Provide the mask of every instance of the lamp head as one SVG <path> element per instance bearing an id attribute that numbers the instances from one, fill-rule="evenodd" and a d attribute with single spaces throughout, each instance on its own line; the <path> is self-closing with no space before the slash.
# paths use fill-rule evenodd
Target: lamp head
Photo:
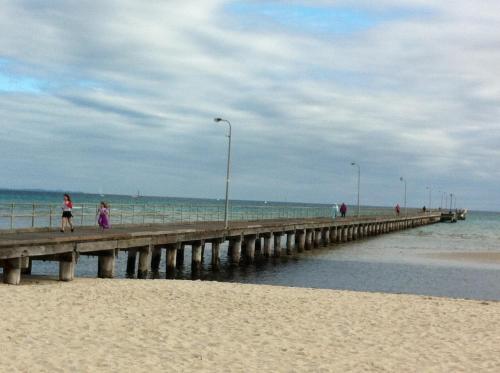
<path id="1" fill-rule="evenodd" d="M 351 165 L 354 166 L 357 164 L 355 162 L 351 162 Z"/>
<path id="2" fill-rule="evenodd" d="M 400 181 L 403 182 L 404 180 L 404 178 L 402 177 L 400 177 Z"/>
<path id="3" fill-rule="evenodd" d="M 222 120 L 222 118 L 216 117 L 218 118 L 214 118 L 214 122 L 221 122 Z"/>

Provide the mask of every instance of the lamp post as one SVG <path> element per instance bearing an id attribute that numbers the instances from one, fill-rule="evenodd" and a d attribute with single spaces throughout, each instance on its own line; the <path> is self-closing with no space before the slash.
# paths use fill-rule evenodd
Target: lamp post
<path id="1" fill-rule="evenodd" d="M 228 229 L 229 224 L 228 223 L 228 217 L 229 195 L 229 189 L 230 175 L 231 153 L 231 147 L 232 127 L 230 121 L 222 118 L 215 118 L 214 120 L 216 123 L 223 122 L 227 123 L 229 128 L 228 136 L 228 147 L 227 168 L 226 179 L 225 202 L 225 208 L 224 219 L 225 229 Z"/>
<path id="2" fill-rule="evenodd" d="M 401 177 L 400 176 L 400 181 L 404 183 L 404 203 L 405 213 L 405 217 L 407 217 L 407 183 L 405 178 Z"/>
<path id="3" fill-rule="evenodd" d="M 353 166 L 357 166 L 358 170 L 357 189 L 357 216 L 359 219 L 360 215 L 360 176 L 361 172 L 360 165 L 355 162 L 352 162 L 351 165 Z"/>
<path id="4" fill-rule="evenodd" d="M 453 195 L 454 197 L 453 193 L 450 193 L 450 210 L 449 210 L 451 213 L 453 206 Z"/>
<path id="5" fill-rule="evenodd" d="M 443 209 L 444 195 L 447 193 L 445 192 L 444 192 L 441 190 L 438 192 L 441 193 L 441 204 L 439 206 L 441 210 Z"/>
<path id="6" fill-rule="evenodd" d="M 431 213 L 432 207 L 432 187 L 429 186 L 425 188 L 428 190 L 429 190 L 429 214 Z"/>

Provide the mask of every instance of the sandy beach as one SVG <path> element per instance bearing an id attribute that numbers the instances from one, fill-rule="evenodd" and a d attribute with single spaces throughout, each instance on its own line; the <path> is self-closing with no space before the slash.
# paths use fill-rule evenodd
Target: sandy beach
<path id="1" fill-rule="evenodd" d="M 498 372 L 500 368 L 500 303 L 400 295 L 292 288 L 207 282 L 78 279 L 71 283 L 46 281 L 18 286 L 0 286 L 2 302 L 0 365 L 5 372 L 163 372 L 215 371 L 257 372 L 402 371 L 438 372 L 453 371 Z"/>

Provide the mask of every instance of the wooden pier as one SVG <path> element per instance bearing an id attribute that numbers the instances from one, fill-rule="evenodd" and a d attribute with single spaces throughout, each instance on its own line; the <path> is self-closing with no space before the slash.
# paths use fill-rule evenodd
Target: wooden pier
<path id="1" fill-rule="evenodd" d="M 32 262 L 38 260 L 59 261 L 59 279 L 64 282 L 73 280 L 79 255 L 98 256 L 97 276 L 101 278 L 111 278 L 115 276 L 115 258 L 119 251 L 128 252 L 127 275 L 146 279 L 151 272 L 158 272 L 161 258 L 164 251 L 166 258 L 166 273 L 173 273 L 184 261 L 184 251 L 190 248 L 192 252 L 192 272 L 199 272 L 202 267 L 202 260 L 206 244 L 210 244 L 212 268 L 217 269 L 220 262 L 222 244 L 227 241 L 229 262 L 233 265 L 252 264 L 257 256 L 264 258 L 290 255 L 319 247 L 359 240 L 392 232 L 441 222 L 441 213 L 426 213 L 405 217 L 383 216 L 366 216 L 358 218 L 333 219 L 327 218 L 308 218 L 244 221 L 231 222 L 229 229 L 224 229 L 224 224 L 220 222 L 206 222 L 116 226 L 108 231 L 100 231 L 93 227 L 80 227 L 73 233 L 61 233 L 57 230 L 47 228 L 18 230 L 0 233 L 0 264 L 3 268 L 3 282 L 7 284 L 20 284 L 22 274 L 30 274 Z"/>

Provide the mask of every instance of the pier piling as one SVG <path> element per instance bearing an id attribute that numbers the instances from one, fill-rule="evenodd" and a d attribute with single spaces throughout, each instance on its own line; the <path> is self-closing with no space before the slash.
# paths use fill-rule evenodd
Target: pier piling
<path id="1" fill-rule="evenodd" d="M 3 278 L 3 282 L 7 284 L 14 285 L 19 285 L 21 278 L 21 258 L 14 258 L 5 260 L 4 265 L 3 272 L 4 270 Z"/>
<path id="2" fill-rule="evenodd" d="M 242 239 L 242 237 L 237 237 L 232 240 L 231 259 L 231 264 L 234 265 L 239 265 L 241 257 Z"/>
<path id="3" fill-rule="evenodd" d="M 286 240 L 286 251 L 287 255 L 291 255 L 293 254 L 294 246 L 294 238 L 295 232 L 293 231 L 288 231 L 290 232 L 286 232 L 287 237 Z"/>
<path id="4" fill-rule="evenodd" d="M 306 242 L 305 249 L 307 250 L 311 250 L 313 247 L 313 232 L 315 232 L 311 229 L 307 229 L 306 232 Z"/>
<path id="5" fill-rule="evenodd" d="M 178 244 L 172 244 L 167 246 L 166 251 L 166 272 L 169 277 L 174 274 L 177 267 L 177 260 L 178 248 L 181 246 Z"/>
<path id="6" fill-rule="evenodd" d="M 256 236 L 253 235 L 245 237 L 245 258 L 248 263 L 253 263 L 255 256 L 255 250 Z"/>
<path id="7" fill-rule="evenodd" d="M 139 250 L 139 259 L 137 275 L 138 279 L 144 279 L 148 278 L 149 271 L 149 267 L 151 259 L 152 246 L 150 245 L 149 245 Z"/>
<path id="8" fill-rule="evenodd" d="M 137 250 L 135 249 L 129 249 L 127 252 L 127 261 L 126 274 L 128 278 L 134 278 L 135 276 L 135 272 L 137 257 Z"/>
<path id="9" fill-rule="evenodd" d="M 314 248 L 317 248 L 321 246 L 322 234 L 321 235 L 322 231 L 321 229 L 315 229 L 314 232 Z"/>
<path id="10" fill-rule="evenodd" d="M 220 263 L 220 249 L 221 241 L 217 240 L 213 241 L 212 241 L 211 245 L 212 253 L 211 260 L 211 264 L 213 269 L 219 269 Z"/>
<path id="11" fill-rule="evenodd" d="M 115 250 L 107 250 L 99 253 L 98 262 L 98 278 L 113 278 L 115 269 Z"/>
<path id="12" fill-rule="evenodd" d="M 161 261 L 161 256 L 162 248 L 159 246 L 155 246 L 151 255 L 151 270 L 153 274 L 158 274 L 159 272 L 160 265 Z"/>
<path id="13" fill-rule="evenodd" d="M 276 232 L 278 233 L 274 233 L 274 257 L 278 258 L 279 257 L 281 256 L 281 236 L 282 236 L 281 232 Z"/>
<path id="14" fill-rule="evenodd" d="M 204 243 L 200 241 L 196 241 L 192 243 L 192 270 L 193 272 L 197 272 L 201 270 L 202 268 L 202 246 Z"/>
<path id="15" fill-rule="evenodd" d="M 73 281 L 74 277 L 76 262 L 76 256 L 74 252 L 63 254 L 59 257 L 59 281 Z"/>
<path id="16" fill-rule="evenodd" d="M 299 230 L 296 232 L 297 242 L 297 250 L 300 254 L 301 253 L 305 250 L 306 242 L 306 234 L 305 230 L 301 229 L 303 230 Z"/>
<path id="17" fill-rule="evenodd" d="M 273 237 L 272 233 L 269 233 L 264 236 L 264 244 L 263 255 L 265 258 L 269 258 L 271 256 L 271 252 Z"/>

